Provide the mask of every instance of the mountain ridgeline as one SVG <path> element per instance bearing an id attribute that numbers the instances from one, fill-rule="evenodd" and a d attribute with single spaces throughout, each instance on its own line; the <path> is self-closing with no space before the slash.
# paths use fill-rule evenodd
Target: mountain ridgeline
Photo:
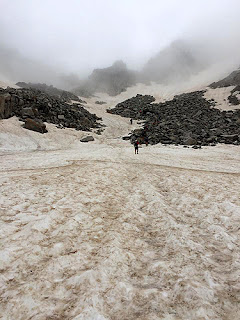
<path id="1" fill-rule="evenodd" d="M 231 86 L 240 86 L 240 67 L 239 69 L 234 71 L 229 75 L 223 79 L 219 81 L 215 82 L 214 81 L 211 85 L 210 83 L 210 87 L 214 89 L 219 88 Z"/>
<path id="2" fill-rule="evenodd" d="M 1 60 L 0 73 L 1 77 L 10 81 L 25 81 L 20 84 L 21 87 L 34 87 L 57 97 L 61 96 L 64 90 L 71 91 L 73 94 L 84 97 L 90 97 L 99 92 L 105 92 L 114 97 L 137 83 L 149 84 L 153 82 L 165 85 L 174 84 L 178 84 L 182 81 L 187 81 L 193 76 L 207 69 L 213 62 L 209 57 L 200 46 L 187 41 L 177 40 L 161 50 L 150 58 L 141 69 L 137 71 L 128 68 L 124 61 L 118 60 L 108 67 L 95 69 L 88 78 L 79 79 L 79 72 L 67 75 L 60 73 L 44 64 L 40 64 L 36 61 L 29 60 L 23 57 L 19 52 L 5 48 L 0 48 L 0 56 Z M 44 87 L 38 82 L 46 82 L 48 85 L 52 83 L 55 87 Z M 61 89 L 61 92 L 57 92 L 56 87 Z"/>
<path id="3" fill-rule="evenodd" d="M 129 70 L 126 65 L 122 60 L 117 61 L 110 67 L 102 69 L 95 69 L 86 81 L 84 81 L 80 87 L 76 88 L 73 92 L 78 95 L 85 97 L 93 96 L 95 92 L 105 92 L 112 96 L 117 95 L 126 90 L 126 88 L 136 84 L 138 76 L 137 71 Z"/>

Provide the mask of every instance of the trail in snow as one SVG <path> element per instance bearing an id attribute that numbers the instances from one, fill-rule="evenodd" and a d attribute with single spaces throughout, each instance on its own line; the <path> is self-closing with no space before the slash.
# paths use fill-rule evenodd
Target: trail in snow
<path id="1" fill-rule="evenodd" d="M 107 105 L 97 106 L 93 103 L 97 98 L 88 99 L 87 109 L 103 117 L 103 122 L 108 126 L 102 136 L 94 134 L 95 142 L 87 144 L 80 143 L 78 139 L 87 134 L 69 129 L 60 130 L 48 124 L 49 133 L 44 135 L 24 130 L 15 118 L 1 121 L 0 135 L 2 139 L 0 147 L 1 188 L 0 209 L 1 242 L 0 287 L 0 316 L 4 319 L 76 319 L 112 319 L 141 320 L 164 319 L 172 320 L 187 319 L 227 319 L 238 319 L 240 292 L 239 228 L 240 222 L 240 150 L 238 146 L 222 145 L 196 150 L 172 146 L 166 147 L 159 145 L 140 148 L 139 155 L 135 155 L 132 145 L 120 138 L 138 124 L 131 126 L 128 119 L 105 113 L 105 109 L 123 100 L 123 96 L 111 98 L 101 94 L 100 99 L 108 101 Z"/>

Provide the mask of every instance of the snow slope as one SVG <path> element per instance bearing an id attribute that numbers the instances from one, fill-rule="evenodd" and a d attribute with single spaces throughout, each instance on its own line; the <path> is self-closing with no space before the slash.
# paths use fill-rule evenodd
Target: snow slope
<path id="1" fill-rule="evenodd" d="M 0 74 L 0 87 L 3 88 L 7 88 L 9 85 L 9 87 L 18 88 L 18 86 L 16 86 L 13 82 L 9 81 L 3 81 L 1 80 L 2 78 Z"/>
<path id="2" fill-rule="evenodd" d="M 68 129 L 58 129 L 53 125 L 47 124 L 48 133 L 43 135 L 23 129 L 16 118 L 0 121 L 0 168 L 1 172 L 0 223 L 1 228 L 0 253 L 0 319 L 33 319 L 115 320 L 195 319 L 233 320 L 239 318 L 240 280 L 239 240 L 240 208 L 240 150 L 239 146 L 221 145 L 199 149 L 157 145 L 140 148 L 138 156 L 134 154 L 133 146 L 120 138 L 138 125 L 135 121 L 132 127 L 128 119 L 106 113 L 105 109 L 137 93 L 155 93 L 160 101 L 179 93 L 174 89 L 155 86 L 146 88 L 140 84 L 113 98 L 102 94 L 88 100 L 87 109 L 102 117 L 107 127 L 101 136 L 93 133 L 96 141 L 86 144 L 79 141 L 86 133 Z M 108 105 L 95 105 L 94 100 L 104 100 Z"/>

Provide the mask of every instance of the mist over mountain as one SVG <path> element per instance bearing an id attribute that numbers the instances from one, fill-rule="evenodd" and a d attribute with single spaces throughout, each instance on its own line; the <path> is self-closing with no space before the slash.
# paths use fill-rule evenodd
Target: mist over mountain
<path id="1" fill-rule="evenodd" d="M 70 0 L 68 2 L 60 0 L 13 1 L 1 0 L 3 10 L 11 14 L 2 15 L 0 22 L 0 80 L 8 80 L 12 82 L 18 82 L 45 83 L 66 90 L 70 90 L 81 87 L 85 93 L 91 94 L 98 91 L 103 91 L 111 94 L 118 94 L 130 86 L 138 82 L 150 83 L 152 81 L 166 85 L 183 81 L 187 81 L 201 74 L 201 79 L 207 84 L 220 79 L 229 72 L 236 69 L 240 62 L 240 47 L 239 43 L 240 31 L 239 14 L 240 5 L 238 0 L 206 1 L 174 0 L 166 2 L 152 0 L 146 1 L 138 0 L 116 2 L 91 0 L 87 2 Z M 123 64 L 117 69 L 114 62 L 121 60 Z"/>
<path id="2" fill-rule="evenodd" d="M 138 70 L 134 70 L 129 68 L 126 63 L 121 60 L 117 60 L 110 66 L 103 68 L 95 68 L 88 77 L 81 76 L 80 70 L 76 70 L 76 73 L 67 73 L 62 70 L 58 70 L 46 64 L 33 59 L 28 59 L 16 50 L 1 45 L 0 50 L 0 75 L 2 79 L 8 80 L 14 82 L 20 82 L 45 83 L 49 85 L 53 85 L 60 89 L 71 91 L 76 94 L 85 97 L 93 96 L 97 92 L 105 92 L 112 96 L 119 94 L 137 83 L 142 83 L 149 84 L 152 82 L 160 83 L 165 85 L 178 83 L 182 81 L 186 81 L 211 67 L 216 62 L 222 61 L 210 51 L 209 52 L 199 45 L 190 41 L 180 40 L 176 40 L 161 50 L 153 56 L 148 58 L 146 63 Z M 218 70 L 226 69 L 226 64 L 218 64 Z M 216 73 L 215 79 L 211 74 L 211 80 L 220 80 Z M 206 85 L 210 82 L 206 77 Z M 235 68 L 227 70 L 234 70 Z"/>
<path id="3" fill-rule="evenodd" d="M 55 82 L 57 78 L 57 72 L 51 67 L 33 59 L 29 59 L 22 55 L 18 50 L 9 48 L 1 44 L 0 47 L 0 72 L 1 78 L 16 82 L 21 81 L 44 82 Z"/>
<path id="4" fill-rule="evenodd" d="M 193 75 L 195 75 L 207 68 L 209 64 L 207 60 L 200 57 L 191 45 L 191 43 L 188 43 L 182 40 L 175 41 L 165 48 L 159 51 L 159 53 L 149 59 L 143 67 L 137 71 L 130 70 L 124 62 L 120 60 L 115 62 L 112 66 L 100 69 L 95 69 L 86 81 L 84 81 L 79 87 L 74 90 L 74 93 L 87 97 L 94 94 L 96 92 L 105 92 L 111 95 L 117 95 L 124 91 L 129 87 L 138 83 L 142 83 L 149 84 L 153 82 L 165 84 L 173 84 L 182 81 L 186 81 Z"/>
<path id="5" fill-rule="evenodd" d="M 112 66 L 106 68 L 100 69 L 95 69 L 86 81 L 84 81 L 80 87 L 73 90 L 75 93 L 86 97 L 92 95 L 96 92 L 105 92 L 112 96 L 119 94 L 123 91 L 125 91 L 127 87 L 131 86 L 136 84 L 137 80 L 138 72 L 128 69 L 126 65 L 123 61 L 120 60 L 115 62 Z"/>
<path id="6" fill-rule="evenodd" d="M 39 61 L 35 59 L 30 59 L 21 54 L 18 50 L 7 47 L 0 43 L 0 80 L 5 80 L 13 82 L 22 82 L 45 83 L 49 85 L 53 85 L 61 89 L 66 90 L 70 90 L 80 84 L 79 75 L 71 73 L 67 74 L 62 70 L 57 70 L 56 68 L 52 67 L 46 63 Z"/>
<path id="7" fill-rule="evenodd" d="M 171 82 L 181 81 L 186 79 L 207 67 L 206 62 L 205 64 L 195 55 L 194 50 L 191 46 L 182 40 L 177 40 L 172 43 L 167 47 L 160 51 L 158 54 L 151 58 L 149 60 L 145 65 L 142 71 L 142 78 L 148 81 L 153 81 L 159 83 L 167 84 Z"/>
<path id="8" fill-rule="evenodd" d="M 122 23 L 120 30 L 116 21 L 108 21 L 109 25 L 121 32 L 121 38 L 118 32 L 110 32 L 111 28 L 106 29 L 100 36 L 97 29 L 92 30 L 90 25 L 86 23 L 86 29 L 95 36 L 90 39 L 73 37 L 72 31 L 75 35 L 76 29 L 70 31 L 66 26 L 66 32 L 56 33 L 55 26 L 52 20 L 48 30 L 42 26 L 39 30 L 39 44 L 34 32 L 26 39 L 26 27 L 20 28 L 21 33 L 11 27 L 8 22 L 0 21 L 0 36 L 1 40 L 0 47 L 0 80 L 8 80 L 14 83 L 18 82 L 45 83 L 61 89 L 71 91 L 84 97 L 92 95 L 96 92 L 106 92 L 111 95 L 116 95 L 139 82 L 147 84 L 154 82 L 167 85 L 189 80 L 193 77 L 205 72 L 202 78 L 206 85 L 222 78 L 237 67 L 240 63 L 240 53 L 238 20 L 233 13 L 229 14 L 229 21 L 224 21 L 224 26 L 210 22 L 206 19 L 205 28 L 202 28 L 203 21 L 195 29 L 168 36 L 164 39 L 156 19 L 150 19 L 147 26 L 141 18 L 139 22 L 142 27 L 133 32 L 132 23 L 135 13 L 127 11 L 130 20 L 128 25 Z M 219 21 L 226 13 L 228 9 L 224 8 L 225 11 L 218 15 L 215 14 L 211 21 Z M 164 29 L 166 36 L 172 27 L 168 22 Z M 55 35 L 51 43 L 49 39 L 51 33 Z M 47 7 L 47 11 L 50 16 L 51 7 Z M 149 24 L 153 24 L 152 29 L 148 29 Z M 37 26 L 31 21 L 33 29 Z M 26 13 L 22 11 L 21 15 L 25 17 Z M 82 28 L 77 31 L 82 35 Z M 12 5 L 11 10 L 17 10 Z M 52 48 L 53 42 L 57 45 Z M 74 47 L 79 44 L 79 48 Z"/>

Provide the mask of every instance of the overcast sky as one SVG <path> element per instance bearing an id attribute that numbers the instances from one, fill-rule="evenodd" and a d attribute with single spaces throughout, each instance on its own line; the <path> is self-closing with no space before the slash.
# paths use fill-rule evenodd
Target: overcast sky
<path id="1" fill-rule="evenodd" d="M 239 17 L 240 7 L 239 0 L 155 0 L 23 0 L 0 0 L 1 7 L 0 30 L 1 44 L 9 47 L 18 49 L 25 57 L 41 60 L 66 72 L 89 73 L 93 68 L 109 66 L 114 60 L 123 59 L 131 68 L 138 68 L 149 58 L 172 41 L 180 38 L 196 40 L 204 39 L 209 47 L 221 43 L 223 51 L 230 52 L 226 49 L 229 45 L 236 53 L 239 48 L 240 32 L 240 21 Z"/>

